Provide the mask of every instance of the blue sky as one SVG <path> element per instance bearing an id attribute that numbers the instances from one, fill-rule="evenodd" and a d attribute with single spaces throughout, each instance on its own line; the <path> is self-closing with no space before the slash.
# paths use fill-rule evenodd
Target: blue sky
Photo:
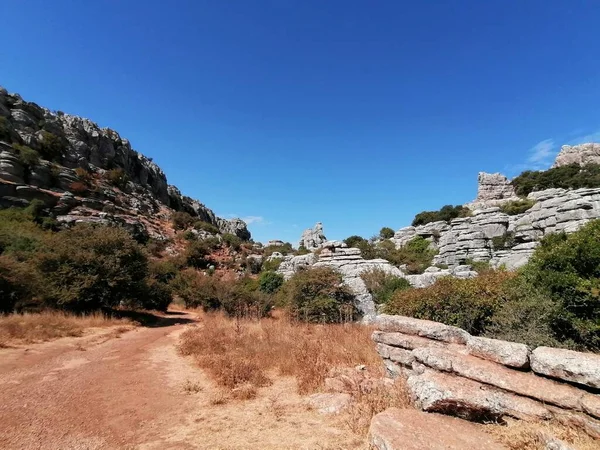
<path id="1" fill-rule="evenodd" d="M 128 138 L 137 150 L 153 158 L 164 169 L 171 184 L 208 205 L 220 215 L 246 217 L 256 241 L 279 238 L 296 242 L 302 230 L 322 220 L 328 238 L 343 238 L 355 234 L 371 237 L 384 225 L 396 229 L 409 224 L 416 212 L 474 199 L 478 171 L 501 172 L 513 176 L 526 168 L 548 168 L 561 144 L 600 140 L 600 33 L 600 5 L 594 1 L 513 0 L 393 1 L 283 0 L 105 1 L 24 0 L 1 2 L 0 85 L 42 106 L 88 117 Z"/>

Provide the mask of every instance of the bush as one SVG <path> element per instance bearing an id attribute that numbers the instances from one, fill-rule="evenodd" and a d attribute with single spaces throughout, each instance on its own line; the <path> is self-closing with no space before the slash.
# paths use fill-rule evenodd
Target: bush
<path id="1" fill-rule="evenodd" d="M 51 161 L 60 161 L 62 155 L 66 150 L 68 145 L 68 141 L 64 137 L 60 137 L 53 134 L 47 131 L 43 130 L 40 142 L 40 152 L 44 159 Z"/>
<path id="2" fill-rule="evenodd" d="M 170 284 L 173 290 L 173 293 L 180 297 L 184 302 L 185 306 L 189 308 L 196 307 L 201 307 L 207 310 L 211 310 L 218 309 L 221 305 L 221 301 L 229 292 L 227 285 L 221 282 L 218 278 L 204 275 L 193 269 L 189 268 L 178 272 L 176 276 Z"/>
<path id="3" fill-rule="evenodd" d="M 406 273 L 413 274 L 423 273 L 426 268 L 431 266 L 433 259 L 437 252 L 435 249 L 430 248 L 431 244 L 428 240 L 420 236 L 415 236 L 400 249 L 396 249 L 391 241 L 387 241 L 384 246 L 380 245 L 378 256 L 388 260 L 393 264 L 397 266 L 406 265 Z"/>
<path id="4" fill-rule="evenodd" d="M 240 250 L 242 241 L 239 237 L 233 234 L 227 233 L 222 234 L 222 239 L 225 245 L 231 249 L 235 251 L 239 251 Z"/>
<path id="5" fill-rule="evenodd" d="M 18 158 L 22 165 L 29 168 L 39 164 L 40 158 L 40 154 L 35 150 L 25 145 L 13 144 L 13 148 L 18 151 Z"/>
<path id="6" fill-rule="evenodd" d="M 259 288 L 261 292 L 268 294 L 274 294 L 280 289 L 283 284 L 284 280 L 283 276 L 275 272 L 271 271 L 266 271 L 261 274 L 259 278 Z"/>
<path id="7" fill-rule="evenodd" d="M 377 304 L 386 304 L 396 291 L 412 288 L 410 284 L 406 279 L 394 276 L 380 269 L 372 269 L 361 274 L 361 277 L 370 293 L 372 294 L 374 302 Z"/>
<path id="8" fill-rule="evenodd" d="M 361 256 L 365 259 L 373 259 L 377 257 L 377 252 L 375 247 L 372 243 L 360 236 L 354 235 L 345 239 L 343 242 L 351 248 L 358 248 L 361 252 Z"/>
<path id="9" fill-rule="evenodd" d="M 211 262 L 210 258 L 208 257 L 212 252 L 213 249 L 209 246 L 207 242 L 203 241 L 194 241 L 190 242 L 185 252 L 185 261 L 188 266 L 197 268 L 202 269 L 206 268 Z"/>
<path id="10" fill-rule="evenodd" d="M 552 327 L 558 341 L 572 341 L 575 345 L 588 349 L 600 349 L 600 220 L 589 223 L 576 232 L 568 235 L 564 234 L 549 235 L 542 240 L 525 270 L 525 274 L 538 289 L 544 289 L 560 309 L 560 314 L 555 320 Z"/>
<path id="11" fill-rule="evenodd" d="M 317 323 L 339 323 L 354 320 L 358 314 L 354 305 L 354 297 L 342 283 L 342 275 L 327 267 L 320 267 L 304 270 L 296 273 L 283 287 L 280 292 L 280 301 L 289 308 L 291 317 L 296 320 Z"/>
<path id="12" fill-rule="evenodd" d="M 183 230 L 188 228 L 194 224 L 194 219 L 189 213 L 177 211 L 173 213 L 171 218 L 174 230 Z"/>
<path id="13" fill-rule="evenodd" d="M 473 213 L 468 208 L 461 205 L 451 206 L 453 205 L 445 205 L 438 211 L 424 211 L 416 215 L 412 223 L 412 226 L 424 225 L 431 222 L 444 221 L 449 222 L 453 219 L 461 217 L 468 217 Z"/>
<path id="14" fill-rule="evenodd" d="M 29 299 L 32 293 L 33 281 L 31 274 L 25 273 L 26 267 L 19 263 L 11 257 L 4 255 L 0 255 L 0 314 L 5 313 L 11 313 L 19 303 L 24 302 Z"/>
<path id="15" fill-rule="evenodd" d="M 600 165 L 596 164 L 587 164 L 584 166 L 573 164 L 554 168 L 544 171 L 525 171 L 511 181 L 517 195 L 522 196 L 526 196 L 531 192 L 554 188 L 572 189 L 600 187 Z"/>
<path id="16" fill-rule="evenodd" d="M 269 271 L 276 272 L 279 267 L 282 261 L 282 259 L 278 258 L 275 258 L 271 259 L 265 259 L 262 264 L 262 271 L 266 271 L 265 272 Z"/>
<path id="17" fill-rule="evenodd" d="M 80 181 L 88 185 L 92 183 L 93 179 L 92 173 L 84 168 L 79 167 L 74 170 L 76 175 Z"/>
<path id="18" fill-rule="evenodd" d="M 498 271 L 491 271 L 471 279 L 441 278 L 428 288 L 403 290 L 395 292 L 383 309 L 387 314 L 395 314 L 436 321 L 459 327 L 475 335 L 479 335 L 485 332 L 492 319 L 493 314 L 503 302 L 505 281 L 517 276 L 513 273 Z"/>
<path id="19" fill-rule="evenodd" d="M 393 229 L 388 227 L 382 227 L 379 233 L 379 237 L 382 239 L 389 239 L 393 237 L 395 233 Z"/>
<path id="20" fill-rule="evenodd" d="M 296 257 L 297 256 L 305 255 L 311 253 L 305 246 L 301 245 L 295 253 Z"/>
<path id="21" fill-rule="evenodd" d="M 129 305 L 144 306 L 146 290 L 145 280 L 148 273 L 148 261 L 142 249 L 124 229 L 113 227 L 99 227 L 83 224 L 50 236 L 48 244 L 37 256 L 36 266 L 44 280 L 46 294 L 49 304 L 67 309 L 76 310 L 90 310 L 115 307 L 121 305 Z"/>
<path id="22" fill-rule="evenodd" d="M 219 234 L 219 228 L 214 225 L 207 222 L 201 221 L 196 221 L 193 223 L 193 227 L 197 230 L 202 231 L 213 234 Z"/>
<path id="23" fill-rule="evenodd" d="M 129 181 L 129 177 L 123 169 L 119 168 L 115 168 L 108 171 L 105 176 L 107 181 L 112 185 L 122 190 L 126 188 L 127 184 Z"/>
<path id="24" fill-rule="evenodd" d="M 530 209 L 536 204 L 535 200 L 524 199 L 520 200 L 510 201 L 500 206 L 500 210 L 504 213 L 510 215 L 515 215 L 522 214 Z"/>
<path id="25" fill-rule="evenodd" d="M 282 245 L 274 245 L 266 246 L 263 250 L 263 257 L 267 257 L 276 252 L 278 252 L 284 255 L 292 254 L 294 250 L 291 244 L 292 243 L 287 242 Z"/>
<path id="26" fill-rule="evenodd" d="M 153 256 L 158 257 L 162 255 L 162 253 L 166 248 L 170 241 L 169 239 L 160 239 L 150 238 L 146 244 L 146 248 L 149 253 Z"/>

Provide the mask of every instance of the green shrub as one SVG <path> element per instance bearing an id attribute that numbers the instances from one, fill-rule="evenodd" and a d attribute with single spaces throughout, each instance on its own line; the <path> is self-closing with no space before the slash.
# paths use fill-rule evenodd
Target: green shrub
<path id="1" fill-rule="evenodd" d="M 379 269 L 372 269 L 361 274 L 361 277 L 365 284 L 368 290 L 372 294 L 375 304 L 386 304 L 388 301 L 396 291 L 412 288 L 407 279 L 397 277 Z"/>
<path id="2" fill-rule="evenodd" d="M 301 245 L 295 253 L 296 257 L 297 256 L 305 255 L 311 253 L 307 248 L 302 245 Z"/>
<path id="3" fill-rule="evenodd" d="M 477 335 L 483 334 L 491 321 L 494 313 L 503 302 L 505 282 L 516 275 L 512 273 L 497 271 L 491 271 L 471 279 L 458 279 L 449 277 L 438 279 L 435 284 L 427 288 L 396 291 L 388 302 L 383 307 L 384 313 L 395 314 L 436 321 L 462 328 L 472 334 Z"/>
<path id="4" fill-rule="evenodd" d="M 239 237 L 233 234 L 227 233 L 222 234 L 222 239 L 225 245 L 231 249 L 235 251 L 239 251 L 240 250 L 242 241 Z"/>
<path id="5" fill-rule="evenodd" d="M 274 294 L 280 289 L 283 284 L 284 280 L 283 276 L 275 272 L 271 271 L 267 271 L 260 274 L 259 280 L 259 288 L 261 292 L 268 294 Z"/>
<path id="6" fill-rule="evenodd" d="M 266 272 L 271 271 L 273 272 L 277 270 L 281 264 L 282 260 L 281 258 L 274 258 L 269 260 L 266 257 L 262 264 L 262 271 Z"/>
<path id="7" fill-rule="evenodd" d="M 53 234 L 49 237 L 47 246 L 37 255 L 36 265 L 44 280 L 46 295 L 50 304 L 67 309 L 76 310 L 90 310 L 134 304 L 144 306 L 146 290 L 145 280 L 148 273 L 148 262 L 144 252 L 140 246 L 124 229 L 115 227 L 99 227 L 83 224 L 61 232 Z"/>
<path id="8" fill-rule="evenodd" d="M 292 254 L 294 251 L 292 246 L 291 243 L 287 242 L 282 245 L 274 245 L 266 246 L 263 250 L 263 257 L 267 257 L 276 252 L 278 252 L 284 255 Z"/>
<path id="9" fill-rule="evenodd" d="M 500 236 L 494 236 L 492 239 L 492 244 L 495 250 L 509 249 L 515 246 L 515 236 L 514 232 L 506 232 Z"/>
<path id="10" fill-rule="evenodd" d="M 461 217 L 469 217 L 472 213 L 470 209 L 461 205 L 451 206 L 453 205 L 445 205 L 438 211 L 424 211 L 416 215 L 412 223 L 412 226 L 424 225 L 431 222 L 444 221 L 449 222 L 453 219 Z"/>
<path id="11" fill-rule="evenodd" d="M 379 233 L 379 237 L 382 239 L 389 239 L 393 237 L 395 233 L 393 229 L 388 227 L 382 227 Z"/>
<path id="12" fill-rule="evenodd" d="M 168 239 L 160 239 L 150 238 L 146 244 L 146 249 L 152 256 L 159 257 L 166 248 L 171 241 Z"/>
<path id="13" fill-rule="evenodd" d="M 68 141 L 64 137 L 60 137 L 53 134 L 47 131 L 43 130 L 41 138 L 39 143 L 40 145 L 40 152 L 44 159 L 51 161 L 60 161 L 62 155 L 66 150 L 68 145 Z"/>
<path id="14" fill-rule="evenodd" d="M 207 222 L 201 221 L 196 221 L 193 223 L 193 227 L 197 230 L 202 231 L 213 234 L 219 234 L 219 228 L 214 225 Z"/>
<path id="15" fill-rule="evenodd" d="M 39 284 L 36 273 L 32 272 L 31 267 L 24 263 L 20 263 L 13 258 L 7 255 L 0 255 L 0 314 L 5 313 L 10 313 L 27 303 L 31 303 L 34 293 Z"/>
<path id="16" fill-rule="evenodd" d="M 591 188 L 600 187 L 600 165 L 596 164 L 587 164 L 583 166 L 572 164 L 549 169 L 545 171 L 525 171 L 511 181 L 517 195 L 522 196 L 526 196 L 531 192 L 554 188 L 574 189 L 583 188 Z"/>
<path id="17" fill-rule="evenodd" d="M 273 297 L 259 289 L 259 281 L 249 277 L 245 277 L 228 284 L 230 287 L 228 294 L 221 301 L 221 307 L 229 316 L 238 317 L 251 317 L 260 318 L 268 315 L 273 305 Z"/>
<path id="18" fill-rule="evenodd" d="M 221 299 L 228 295 L 228 287 L 215 277 L 204 275 L 190 268 L 178 272 L 176 276 L 170 284 L 174 294 L 178 296 L 184 301 L 185 306 L 190 308 L 197 307 L 201 307 L 207 310 L 214 310 L 219 308 L 221 304 Z"/>
<path id="19" fill-rule="evenodd" d="M 188 266 L 197 268 L 202 269 L 206 268 L 211 262 L 209 256 L 213 250 L 205 241 L 194 241 L 190 242 L 185 252 L 185 259 Z"/>
<path id="20" fill-rule="evenodd" d="M 127 184 L 129 181 L 129 177 L 125 171 L 121 168 L 116 168 L 110 170 L 106 172 L 105 176 L 107 181 L 112 185 L 122 190 L 126 188 Z"/>
<path id="21" fill-rule="evenodd" d="M 582 348 L 593 349 L 600 349 L 600 221 L 596 220 L 587 224 L 575 233 L 549 235 L 542 240 L 525 270 L 525 274 L 538 289 L 544 289 L 560 308 L 560 316 L 556 318 L 552 326 L 556 337 L 559 341 L 571 341 Z"/>
<path id="22" fill-rule="evenodd" d="M 468 259 L 466 260 L 465 260 L 464 264 L 469 265 L 471 266 L 472 270 L 478 273 L 479 274 L 487 272 L 493 270 L 492 266 L 490 265 L 489 261 L 476 261 L 472 259 Z"/>
<path id="23" fill-rule="evenodd" d="M 292 317 L 296 320 L 317 323 L 336 323 L 354 320 L 358 314 L 354 305 L 354 297 L 346 287 L 342 285 L 341 275 L 328 267 L 321 267 L 304 270 L 296 273 L 283 287 L 279 292 L 279 299 L 289 310 Z"/>
<path id="24" fill-rule="evenodd" d="M 373 259 L 378 257 L 375 245 L 362 237 L 360 236 L 354 235 L 345 239 L 343 242 L 351 248 L 358 248 L 361 252 L 361 256 L 365 259 Z"/>
<path id="25" fill-rule="evenodd" d="M 400 249 L 396 249 L 391 241 L 387 241 L 385 244 L 387 248 L 383 251 L 381 245 L 377 256 L 386 259 L 396 266 L 406 265 L 406 273 L 413 274 L 423 273 L 426 268 L 431 266 L 433 259 L 437 252 L 435 249 L 430 248 L 431 244 L 428 240 L 420 236 L 415 236 Z"/>
<path id="26" fill-rule="evenodd" d="M 530 209 L 536 204 L 535 200 L 524 199 L 520 200 L 510 201 L 500 206 L 500 210 L 504 213 L 510 215 L 515 215 L 522 214 Z"/>
<path id="27" fill-rule="evenodd" d="M 189 213 L 177 211 L 172 214 L 171 219 L 173 226 L 174 230 L 182 230 L 186 229 L 190 227 L 194 224 L 194 219 Z"/>
<path id="28" fill-rule="evenodd" d="M 183 233 L 183 237 L 185 240 L 192 241 L 196 240 L 198 236 L 193 232 L 191 230 L 187 230 Z"/>
<path id="29" fill-rule="evenodd" d="M 32 167 L 39 164 L 40 158 L 40 154 L 35 150 L 25 145 L 13 144 L 13 148 L 18 151 L 18 158 L 22 165 L 26 167 Z"/>

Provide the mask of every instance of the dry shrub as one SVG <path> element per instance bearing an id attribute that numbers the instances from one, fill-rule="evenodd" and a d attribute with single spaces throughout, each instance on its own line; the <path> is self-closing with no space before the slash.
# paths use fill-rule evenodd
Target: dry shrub
<path id="1" fill-rule="evenodd" d="M 367 390 L 360 386 L 349 393 L 353 396 L 353 401 L 344 412 L 344 421 L 351 431 L 359 435 L 363 435 L 367 433 L 373 416 L 391 407 L 404 408 L 411 407 L 411 398 L 406 384 L 406 380 L 402 378 L 398 378 L 392 384 L 382 383 L 375 384 Z"/>
<path id="2" fill-rule="evenodd" d="M 560 440 L 578 450 L 593 450 L 598 449 L 598 442 L 585 433 L 575 428 L 566 426 L 555 422 L 527 422 L 514 420 L 510 420 L 506 426 L 496 425 L 488 425 L 485 429 L 508 448 L 512 450 L 543 450 L 547 448 L 548 437 L 553 437 Z"/>
<path id="3" fill-rule="evenodd" d="M 233 390 L 248 383 L 256 387 L 266 386 L 270 383 L 269 375 L 273 372 L 280 375 L 296 377 L 300 394 L 314 392 L 321 386 L 331 370 L 337 367 L 350 367 L 360 364 L 379 367 L 381 363 L 370 337 L 371 329 L 360 324 L 323 325 L 295 323 L 283 318 L 277 320 L 265 319 L 260 321 L 242 320 L 232 320 L 218 314 L 205 314 L 202 319 L 203 326 L 186 331 L 182 336 L 180 346 L 181 354 L 194 356 L 200 365 L 211 375 L 219 385 Z"/>
<path id="4" fill-rule="evenodd" d="M 98 313 L 81 316 L 55 311 L 48 311 L 39 313 L 13 314 L 0 317 L 0 346 L 6 346 L 17 343 L 30 343 L 41 342 L 68 336 L 76 337 L 83 335 L 85 329 L 95 327 L 105 327 L 130 325 L 133 323 L 125 319 L 117 319 Z"/>

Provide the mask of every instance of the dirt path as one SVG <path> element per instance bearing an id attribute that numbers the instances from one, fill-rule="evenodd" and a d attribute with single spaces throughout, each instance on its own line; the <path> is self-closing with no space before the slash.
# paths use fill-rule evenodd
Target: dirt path
<path id="1" fill-rule="evenodd" d="M 324 418 L 302 406 L 302 399 L 296 395 L 292 380 L 280 379 L 253 400 L 245 402 L 226 402 L 219 398 L 218 391 L 194 364 L 177 353 L 176 346 L 179 335 L 189 326 L 194 326 L 197 319 L 191 314 L 174 313 L 167 321 L 153 328 L 140 327 L 117 338 L 110 338 L 100 334 L 83 338 L 67 338 L 48 343 L 13 349 L 0 349 L 0 449 L 197 449 L 329 449 L 358 448 L 363 445 L 330 418 Z"/>

